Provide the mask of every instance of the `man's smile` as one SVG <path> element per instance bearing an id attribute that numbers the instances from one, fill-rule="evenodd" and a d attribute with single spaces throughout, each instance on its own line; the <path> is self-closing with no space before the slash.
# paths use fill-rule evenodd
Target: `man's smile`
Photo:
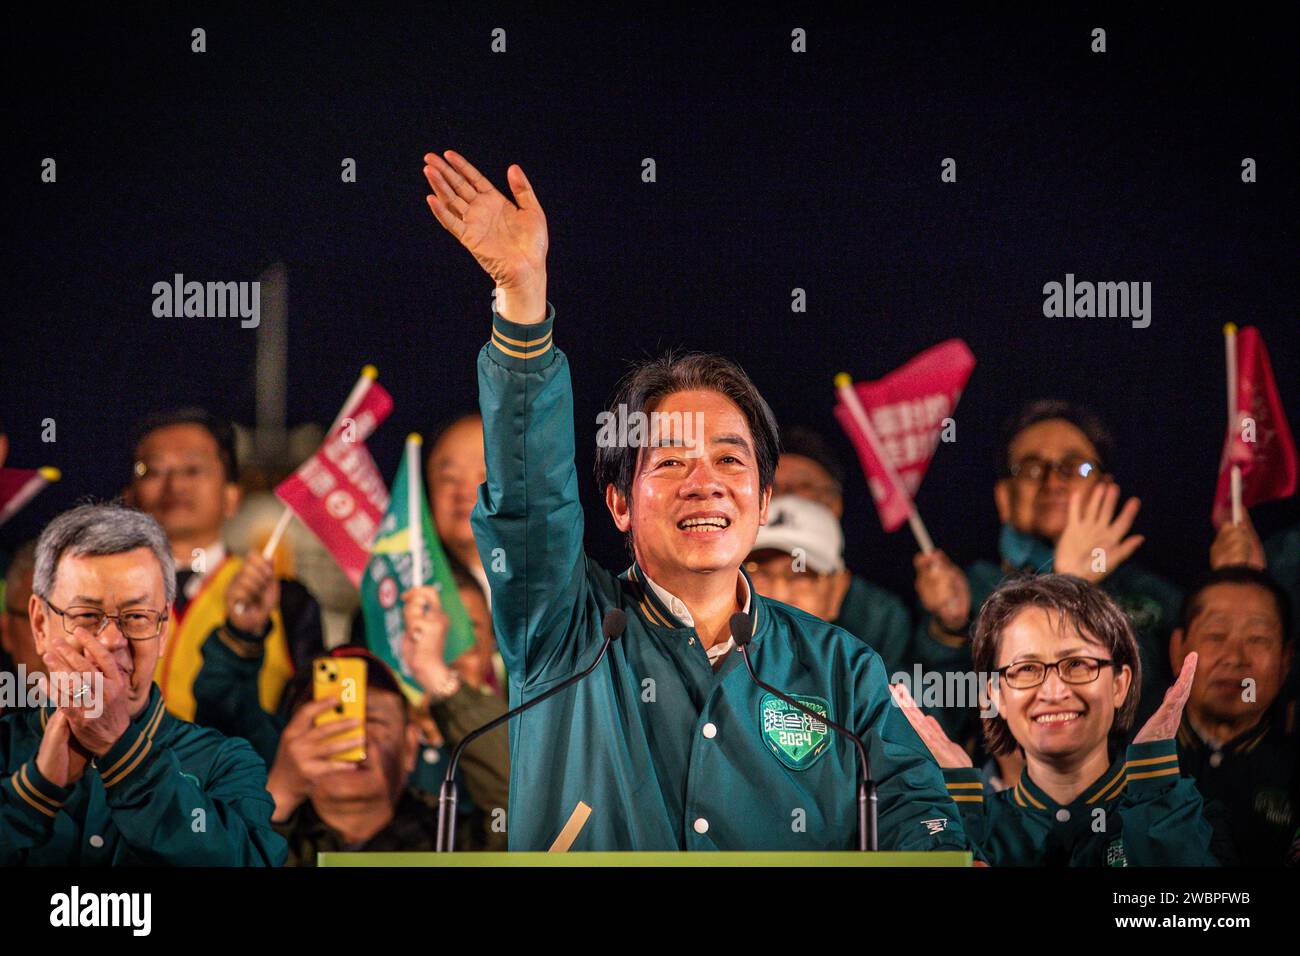
<path id="1" fill-rule="evenodd" d="M 705 537 L 722 533 L 728 529 L 732 523 L 730 518 L 722 512 L 711 511 L 694 513 L 680 520 L 676 525 L 679 530 L 693 537 Z"/>

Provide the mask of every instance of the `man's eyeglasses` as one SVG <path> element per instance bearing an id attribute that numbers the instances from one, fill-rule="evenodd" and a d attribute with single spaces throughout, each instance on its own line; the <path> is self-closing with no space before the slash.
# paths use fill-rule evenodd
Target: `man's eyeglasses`
<path id="1" fill-rule="evenodd" d="M 123 636 L 132 641 L 150 640 L 157 637 L 168 617 L 164 612 L 146 608 L 136 608 L 124 610 L 115 615 L 108 614 L 101 609 L 87 606 L 72 606 L 61 610 L 46 599 L 47 606 L 61 617 L 64 630 L 70 635 L 81 629 L 97 636 L 103 631 L 110 619 L 114 622 Z"/>
<path id="2" fill-rule="evenodd" d="M 1049 461 L 1033 455 L 1011 465 L 1008 471 L 1012 478 L 1038 483 L 1043 481 L 1050 472 L 1055 472 L 1064 482 L 1075 479 L 1088 480 L 1100 475 L 1100 466 L 1096 461 L 1078 456 L 1069 456 L 1058 461 Z"/>
<path id="3" fill-rule="evenodd" d="M 1113 665 L 1112 660 L 1088 657 L 1070 657 L 1054 662 L 1026 661 L 1017 662 L 994 671 L 1013 689 L 1027 689 L 1039 686 L 1043 683 L 1049 670 L 1055 669 L 1062 681 L 1068 684 L 1086 684 L 1096 681 L 1102 667 Z"/>

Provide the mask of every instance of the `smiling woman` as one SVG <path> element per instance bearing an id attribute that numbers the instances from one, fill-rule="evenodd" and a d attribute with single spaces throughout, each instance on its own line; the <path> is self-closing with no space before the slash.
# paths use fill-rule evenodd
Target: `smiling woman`
<path id="1" fill-rule="evenodd" d="M 1192 780 L 1181 778 L 1174 736 L 1191 686 L 1197 658 L 1189 654 L 1178 680 L 1157 711 L 1124 750 L 1124 741 L 1136 714 L 1141 674 L 1137 644 L 1127 617 L 1104 591 L 1080 579 L 1060 574 L 1012 579 L 996 590 L 983 605 L 974 629 L 973 661 L 977 672 L 990 674 L 989 695 L 997 710 L 983 722 L 986 740 L 995 755 L 1022 751 L 1026 768 L 1013 788 L 986 795 L 978 770 L 910 700 L 899 697 L 905 713 L 942 767 L 949 792 L 961 808 L 968 835 L 992 865 L 1140 866 L 1217 865 L 1211 846 L 1213 832 L 1203 816 L 1203 802 Z"/>

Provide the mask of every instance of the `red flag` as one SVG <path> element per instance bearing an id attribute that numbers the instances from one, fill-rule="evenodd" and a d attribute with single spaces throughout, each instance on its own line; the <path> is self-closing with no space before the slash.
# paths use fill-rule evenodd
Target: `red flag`
<path id="1" fill-rule="evenodd" d="M 1236 333 L 1237 383 L 1235 400 L 1236 420 L 1226 435 L 1212 514 L 1215 529 L 1232 519 L 1231 470 L 1234 465 L 1241 469 L 1243 507 L 1294 495 L 1297 487 L 1297 452 L 1275 381 L 1263 339 L 1256 327 L 1245 327 Z"/>
<path id="2" fill-rule="evenodd" d="M 276 494 L 319 539 L 352 582 L 359 587 L 377 529 L 387 509 L 390 494 L 364 441 L 392 410 L 392 397 L 370 377 L 369 384 L 358 398 L 349 403 L 316 452 L 276 488 Z"/>
<path id="3" fill-rule="evenodd" d="M 38 469 L 26 469 L 0 468 L 0 525 L 2 525 L 50 483 L 59 480 L 60 476 L 58 469 L 51 467 L 45 467 Z"/>
<path id="4" fill-rule="evenodd" d="M 852 385 L 875 435 L 864 433 L 842 396 L 833 411 L 854 444 L 886 532 L 897 530 L 908 518 L 912 502 L 939 441 L 944 419 L 950 417 L 974 368 L 975 358 L 962 339 L 950 339 L 922 352 L 907 363 L 877 381 Z M 882 455 L 887 459 L 888 467 L 880 461 Z"/>

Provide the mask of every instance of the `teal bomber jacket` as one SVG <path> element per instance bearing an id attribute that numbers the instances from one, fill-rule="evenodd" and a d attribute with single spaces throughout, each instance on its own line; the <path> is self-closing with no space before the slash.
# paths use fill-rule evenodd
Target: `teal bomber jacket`
<path id="1" fill-rule="evenodd" d="M 618 576 L 595 565 L 583 552 L 584 523 L 574 459 L 573 399 L 567 359 L 552 343 L 553 306 L 545 322 L 527 327 L 495 315 L 492 337 L 477 359 L 488 474 L 471 517 L 475 539 L 490 581 L 496 637 L 510 677 L 510 705 L 530 699 L 591 664 L 600 648 L 604 613 L 615 606 L 627 612 L 627 628 L 600 666 L 584 680 L 513 720 L 510 727 L 510 800 L 507 826 L 510 850 L 547 850 L 580 805 L 590 808 L 571 850 L 850 850 L 856 845 L 856 750 L 819 720 L 808 720 L 756 686 L 735 650 L 714 671 L 696 632 L 674 617 L 648 586 L 636 563 Z M 763 680 L 857 731 L 866 743 L 878 788 L 881 850 L 968 850 L 959 810 L 946 794 L 942 773 L 892 700 L 882 658 L 850 633 L 786 605 L 765 599 L 752 590 L 752 661 Z"/>
<path id="2" fill-rule="evenodd" d="M 263 761 L 246 742 L 180 720 L 166 711 L 160 689 L 154 684 L 147 704 L 107 755 L 96 759 L 70 789 L 54 785 L 36 770 L 36 758 L 50 708 L 33 709 L 5 716 L 0 722 L 0 865 L 104 866 L 109 865 L 280 866 L 286 857 L 286 841 L 270 825 L 274 804 L 265 788 L 267 772 Z"/>

